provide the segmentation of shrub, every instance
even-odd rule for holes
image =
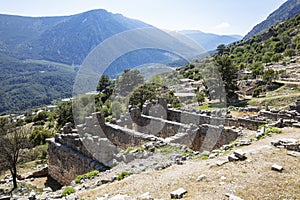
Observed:
[[[253,96],[252,94],[253,97],[258,97],[263,90],[263,87],[261,86],[259,86],[255,88],[253,92]]]
[[[282,133],[282,130],[276,127],[269,127],[265,130],[265,134],[271,133],[275,133],[279,134]]]
[[[63,197],[64,195],[64,197],[73,193],[75,193],[75,189],[72,187],[67,187],[63,190],[62,195]]]
[[[98,170],[94,170],[94,171],[89,172],[85,174],[77,176],[75,180],[75,181],[76,184],[81,183],[79,182],[83,179],[89,179],[97,175],[98,173],[99,175],[99,171]]]
[[[118,181],[122,180],[126,177],[131,175],[132,173],[124,171],[125,172],[121,172],[120,175],[119,173],[117,179]]]
[[[34,146],[41,145],[45,144],[46,143],[46,139],[49,138],[53,137],[54,135],[54,134],[51,130],[43,128],[44,127],[35,127],[33,131],[31,133],[29,137],[30,141],[32,142]]]

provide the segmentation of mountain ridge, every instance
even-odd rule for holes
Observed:
[[[239,40],[243,38],[242,36],[236,35],[220,35],[212,33],[208,33],[197,30],[183,30],[178,32],[180,33],[191,39],[197,43],[199,45],[205,49],[203,50],[210,51],[214,50],[216,49],[218,45],[223,44],[227,45],[234,42]]]
[[[277,23],[285,20],[289,18],[293,18],[295,16],[299,13],[300,13],[300,0],[289,0],[284,3],[277,9],[270,14],[267,18],[267,19],[256,25],[244,38],[244,39],[248,39],[264,31],[265,31],[272,26],[273,26]]]

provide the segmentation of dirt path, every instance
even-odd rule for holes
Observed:
[[[144,193],[149,192],[154,198],[163,199],[170,199],[170,192],[181,187],[185,188],[189,192],[183,199],[227,199],[224,193],[233,193],[245,199],[300,199],[300,169],[300,158],[288,156],[286,150],[276,148],[271,146],[270,142],[277,139],[286,138],[293,138],[300,139],[300,129],[289,129],[284,130],[283,134],[274,135],[256,142],[249,146],[243,147],[240,149],[246,152],[248,159],[245,161],[227,163],[221,166],[216,164],[222,160],[227,160],[227,155],[220,156],[216,158],[203,161],[197,160],[188,161],[183,165],[176,165],[161,171],[145,172],[133,175],[123,180],[101,186],[94,189],[78,193],[81,198],[88,199],[94,199],[102,196],[106,194],[114,195],[121,194],[126,194],[134,198],[139,196]],[[281,165],[285,168],[283,173],[273,172],[270,167],[275,163]],[[202,174],[206,175],[206,180],[199,182],[196,181],[197,177]]]

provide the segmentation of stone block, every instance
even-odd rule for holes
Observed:
[[[187,192],[185,189],[181,188],[178,189],[170,193],[171,197],[171,199],[179,199],[183,198],[183,197]]]
[[[283,171],[283,167],[279,165],[275,164],[273,164],[271,169],[275,171],[282,172]]]

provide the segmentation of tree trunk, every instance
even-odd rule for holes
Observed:
[[[13,166],[13,168],[11,172],[13,180],[13,189],[12,190],[16,189],[17,187],[17,171],[16,166]]]

